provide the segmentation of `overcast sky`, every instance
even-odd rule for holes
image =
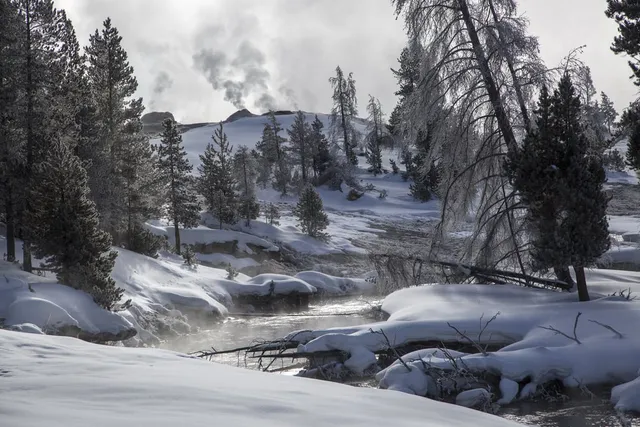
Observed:
[[[368,93],[378,96],[387,115],[395,103],[396,82],[388,68],[397,66],[396,60],[406,40],[402,21],[395,21],[391,0],[56,0],[56,6],[65,9],[75,25],[82,47],[87,44],[89,35],[109,16],[119,30],[139,82],[139,95],[143,97],[148,110],[172,111],[180,122],[213,121],[225,118],[241,105],[260,113],[268,106],[326,113],[331,107],[329,79],[337,65],[354,73],[362,116]],[[616,56],[608,49],[616,32],[615,23],[604,16],[605,0],[520,0],[520,9],[531,21],[531,33],[540,37],[542,56],[550,66],[555,65],[572,49],[581,45],[587,45],[582,58],[592,69],[596,89],[607,91],[620,111],[638,96],[638,90],[628,78],[631,73],[624,58]]]

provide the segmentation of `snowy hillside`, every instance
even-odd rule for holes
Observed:
[[[257,425],[265,427],[332,426],[369,427],[379,425],[392,425],[400,421],[405,427],[503,427],[514,427],[519,424],[464,408],[397,393],[262,373],[211,363],[168,351],[145,349],[128,349],[92,345],[73,339],[12,332],[0,330],[0,392],[11,409],[2,412],[2,427],[34,427],[46,425],[50,427],[105,427],[133,425],[144,427],[215,425],[234,427]]]
[[[364,157],[359,157],[359,169],[358,177],[364,185],[371,183],[380,191],[386,190],[388,196],[384,199],[380,199],[377,192],[368,193],[358,200],[350,202],[346,200],[347,188],[344,193],[319,189],[324,204],[326,209],[343,212],[351,212],[374,216],[397,216],[431,218],[437,218],[439,214],[437,202],[421,203],[413,199],[409,194],[409,183],[402,181],[400,175],[386,174],[375,177],[365,171],[367,166]],[[232,122],[224,124],[224,130],[228,137],[230,145],[235,148],[244,145],[252,149],[260,139],[267,118],[263,116],[238,119]],[[189,130],[182,135],[183,143],[189,159],[196,172],[200,162],[200,156],[205,150],[208,143],[212,142],[212,134],[219,124],[213,123],[208,125]],[[292,202],[296,198],[282,199],[278,193],[270,189],[257,192],[260,200],[273,202],[285,201]],[[275,117],[284,129],[283,136],[287,138],[286,131],[293,123],[295,115],[279,115]],[[383,153],[383,167],[391,171],[389,159],[398,160],[398,152],[386,150]],[[326,114],[317,114],[318,118],[323,122],[325,135],[329,130],[330,117]],[[362,119],[354,122],[357,130],[365,134],[366,125]],[[310,124],[315,118],[316,114],[306,112],[305,117]]]

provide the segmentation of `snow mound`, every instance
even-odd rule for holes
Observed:
[[[295,277],[304,281],[318,289],[318,292],[333,295],[355,295],[366,294],[375,292],[375,284],[364,279],[341,278],[314,271],[299,272]]]
[[[409,395],[257,372],[204,361],[173,352],[151,349],[135,349],[93,345],[73,339],[0,331],[0,351],[2,358],[0,393],[7,402],[11,402],[11,410],[2,412],[2,426],[31,426],[68,427],[131,425],[162,427],[181,425],[205,425],[287,427],[310,425],[318,427],[340,426],[365,427],[397,424],[400,419],[404,427],[504,427],[520,425],[513,422],[465,408],[427,400]]]
[[[242,289],[243,294],[265,295],[274,294],[281,294],[281,295],[293,293],[308,294],[313,294],[317,292],[316,288],[305,281],[285,275],[273,274],[261,274],[250,279],[239,285],[238,289]]]
[[[269,252],[278,252],[279,248],[275,245],[261,238],[248,234],[236,231],[228,230],[213,229],[205,226],[199,226],[194,228],[180,229],[181,244],[198,245],[196,244],[206,245],[218,243],[222,243],[237,242],[238,249],[248,254],[253,254],[253,250],[247,245],[252,245]],[[175,240],[174,227],[169,225],[163,225],[162,221],[155,220],[147,223],[146,226],[149,231],[155,234],[167,237],[169,244],[175,246]]]
[[[16,265],[5,262],[0,262],[0,269],[4,276],[4,280],[0,280],[0,317],[5,327],[36,332],[37,329],[50,333],[63,333],[66,328],[71,333],[80,333],[86,337],[107,334],[111,336],[114,340],[118,337],[129,337],[135,333],[132,324],[119,314],[102,309],[93,301],[92,297],[84,292],[59,284],[54,281],[23,272]]]

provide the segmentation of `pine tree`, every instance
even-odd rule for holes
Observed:
[[[263,159],[264,164],[261,169],[269,165],[270,173],[273,172],[273,177],[272,186],[283,195],[287,195],[291,179],[291,172],[288,160],[288,149],[286,146],[287,139],[279,135],[283,130],[273,111],[269,111],[268,120],[264,125],[262,137],[256,146],[256,149]],[[261,183],[266,177],[266,171],[261,171],[260,178]]]
[[[280,217],[280,212],[278,206],[272,203],[265,206],[264,211],[265,219],[268,224],[276,226],[280,225],[279,221]]]
[[[332,161],[332,157],[329,148],[329,143],[323,131],[324,125],[322,121],[316,115],[311,127],[311,144],[313,152],[312,161],[312,167],[314,172],[314,176],[316,179],[327,170]]]
[[[20,130],[23,139],[21,143],[21,160],[19,173],[20,179],[13,202],[19,215],[19,233],[23,240],[23,270],[32,271],[31,256],[31,225],[26,219],[34,206],[28,195],[33,182],[33,173],[36,167],[43,159],[52,140],[64,137],[64,130],[72,124],[64,120],[73,116],[67,110],[60,89],[65,86],[65,64],[70,63],[78,54],[69,43],[75,43],[75,34],[64,12],[54,8],[52,0],[17,0],[12,3],[17,7],[20,31],[16,34],[19,44],[17,60],[21,69],[20,78],[16,83],[22,93],[17,104]]]
[[[628,166],[632,168],[636,171],[640,171],[640,122],[639,120],[631,130],[628,141],[627,145],[626,162]]]
[[[122,289],[117,288],[110,274],[118,253],[111,250],[111,237],[99,229],[98,215],[94,204],[88,197],[87,175],[79,159],[61,142],[57,142],[49,149],[47,160],[38,166],[31,195],[32,199],[38,201],[37,207],[29,213],[29,220],[33,228],[35,252],[37,256],[45,259],[47,267],[53,269],[61,283],[88,292],[100,306],[110,309],[119,301],[123,293]]]
[[[336,76],[328,79],[333,89],[333,105],[331,113],[330,132],[335,142],[341,140],[345,155],[349,163],[357,166],[358,160],[354,151],[357,146],[358,133],[353,123],[353,119],[357,117],[357,103],[355,83],[352,72],[346,78],[343,72],[339,66],[336,69]]]
[[[116,28],[112,26],[111,19],[106,19],[102,31],[96,30],[85,50],[88,62],[87,75],[94,105],[98,132],[91,149],[84,152],[91,164],[90,173],[91,196],[96,203],[101,219],[101,227],[111,233],[119,243],[124,240],[128,248],[132,248],[143,223],[150,216],[159,214],[158,208],[161,195],[161,183],[155,166],[157,161],[148,138],[144,135],[141,120],[144,107],[141,98],[133,98],[138,85],[133,68],[128,61],[128,56],[122,45],[122,38]]]
[[[188,228],[197,226],[200,218],[200,208],[195,194],[190,186],[190,174],[193,168],[187,159],[187,155],[182,145],[182,138],[174,120],[166,119],[163,123],[163,130],[160,143],[157,148],[158,156],[158,165],[161,176],[167,187],[164,199],[166,203],[166,216],[172,220],[174,227],[176,247],[176,254],[180,254],[181,243],[180,238],[180,226]]]
[[[640,86],[640,6],[637,0],[607,0],[608,6],[606,13],[607,16],[614,19],[618,25],[618,29],[619,35],[615,37],[612,47],[613,51],[618,54],[622,53],[626,54],[631,58],[629,64],[635,77],[635,84]]]
[[[21,71],[20,54],[20,40],[18,36],[22,31],[17,6],[10,0],[0,0],[0,142],[0,200],[6,226],[7,261],[13,262],[16,258],[15,231],[16,208],[14,200],[18,190],[17,169],[19,162],[20,136],[19,137],[18,110],[16,106],[19,99],[20,75]]]
[[[375,176],[383,172],[382,164],[381,141],[383,137],[383,124],[384,120],[379,100],[370,95],[367,110],[369,115],[368,119],[369,123],[367,127],[368,134],[366,139],[367,143],[367,149],[366,158],[370,166],[369,170]]]
[[[391,69],[391,70],[397,81],[399,88],[395,93],[399,98],[398,102],[391,114],[387,128],[390,134],[399,138],[401,130],[403,110],[405,106],[406,99],[412,95],[418,83],[420,75],[419,72],[420,59],[417,48],[410,49],[409,47],[405,47],[402,51],[400,56],[397,60],[400,66],[398,70]]]
[[[312,168],[313,152],[312,128],[306,120],[306,115],[301,111],[297,111],[293,124],[287,131],[289,138],[291,152],[297,160],[297,164],[300,166],[302,185],[306,185],[309,181],[308,171],[311,166]]]
[[[293,210],[293,214],[298,218],[299,224],[303,232],[312,237],[326,239],[328,236],[324,231],[329,224],[328,217],[324,211],[322,199],[312,186],[308,185],[303,191],[297,204]]]
[[[569,77],[565,74],[552,97],[545,88],[541,96],[537,113],[537,130],[528,134],[521,150],[516,154],[511,154],[507,166],[507,172],[528,210],[528,220],[531,232],[533,265],[535,270],[562,269],[567,266],[573,266],[576,274],[579,297],[582,302],[589,299],[584,269],[600,257],[609,247],[608,226],[606,216],[607,198],[602,188],[606,178],[600,157],[589,153],[587,140],[580,122],[581,104]]]
[[[234,156],[234,170],[236,174],[236,179],[238,183],[238,190],[240,195],[239,210],[239,215],[245,219],[245,225],[250,226],[252,220],[258,218],[260,211],[260,206],[256,197],[255,185],[257,174],[257,161],[246,146],[240,146]]]
[[[209,143],[204,154],[200,155],[201,163],[198,169],[200,175],[198,187],[205,200],[207,210],[218,218],[220,230],[224,223],[235,225],[237,216],[237,204],[236,189],[237,183],[234,177],[233,168],[232,150],[221,122],[212,137],[213,144]]]
[[[612,128],[618,115],[616,110],[614,104],[606,94],[605,92],[601,92],[600,109],[601,114],[604,120],[604,123],[607,128],[609,135],[613,134]]]

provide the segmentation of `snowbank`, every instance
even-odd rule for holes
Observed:
[[[6,402],[11,402],[11,409],[2,413],[2,425],[9,427],[32,427],[44,425],[51,427],[110,427],[114,425],[165,426],[210,424],[232,426],[292,427],[301,425],[366,427],[397,424],[399,420],[406,427],[422,427],[515,426],[519,424],[493,416],[458,407],[403,394],[263,373],[207,362],[172,352],[148,349],[132,349],[93,345],[73,339],[0,331],[0,354],[2,359],[0,391]]]
[[[251,258],[237,258],[232,255],[220,253],[206,254],[196,253],[196,257],[199,261],[203,262],[208,263],[214,266],[219,266],[222,268],[226,268],[226,266],[230,265],[237,270],[241,270],[246,268],[255,267],[261,264]]]
[[[640,289],[640,273],[608,270],[593,270],[588,272],[592,302],[578,302],[575,294],[497,285],[428,285],[406,289],[393,293],[384,300],[382,309],[390,315],[388,321],[353,327],[305,332],[296,335],[300,342],[298,352],[313,352],[335,350],[347,352],[350,356],[343,364],[353,372],[362,374],[376,364],[374,352],[415,342],[469,343],[469,339],[481,344],[499,344],[503,349],[485,354],[445,353],[435,348],[410,353],[402,358],[409,368],[398,361],[376,375],[381,387],[412,394],[436,396],[441,384],[432,371],[456,371],[460,365],[471,373],[488,373],[500,378],[499,404],[529,397],[541,386],[553,380],[561,381],[567,387],[630,383],[615,389],[611,400],[626,411],[640,401],[632,393],[640,389],[636,379],[640,368],[640,334],[636,331],[640,320],[640,302],[620,296],[606,296],[628,288],[632,294]],[[480,392],[475,388],[469,395],[460,396],[460,402],[475,402]],[[521,391],[517,383],[527,383]]]
[[[0,270],[4,278],[0,281],[0,318],[4,327],[35,332],[39,330],[49,333],[79,336],[85,339],[104,341],[115,341],[128,339],[137,333],[132,324],[119,314],[107,311],[98,306],[88,294],[57,283],[53,280],[23,272],[18,266],[4,261],[0,261]]]
[[[371,294],[375,292],[375,283],[367,281],[363,279],[341,278],[314,271],[299,272],[295,277],[302,280],[318,289],[318,292],[331,295],[356,295]]]
[[[617,386],[612,389],[611,396],[611,401],[615,406],[616,410],[624,412],[640,412],[640,377],[634,380]]]
[[[236,242],[239,250],[248,254],[252,254],[255,252],[247,245],[252,245],[269,252],[278,252],[279,248],[275,245],[261,238],[248,234],[236,231],[228,230],[213,229],[205,226],[198,226],[198,227],[180,230],[181,244],[198,245],[207,245],[211,244]],[[162,221],[156,220],[145,224],[147,229],[151,232],[157,235],[166,236],[170,245],[175,245],[175,240],[174,227],[169,225],[164,225]]]
[[[242,283],[238,283],[233,289],[240,295],[257,295],[264,296],[272,294],[284,295],[293,293],[308,294],[313,294],[317,292],[317,289],[306,282],[287,275],[271,274],[262,274],[249,279]]]

